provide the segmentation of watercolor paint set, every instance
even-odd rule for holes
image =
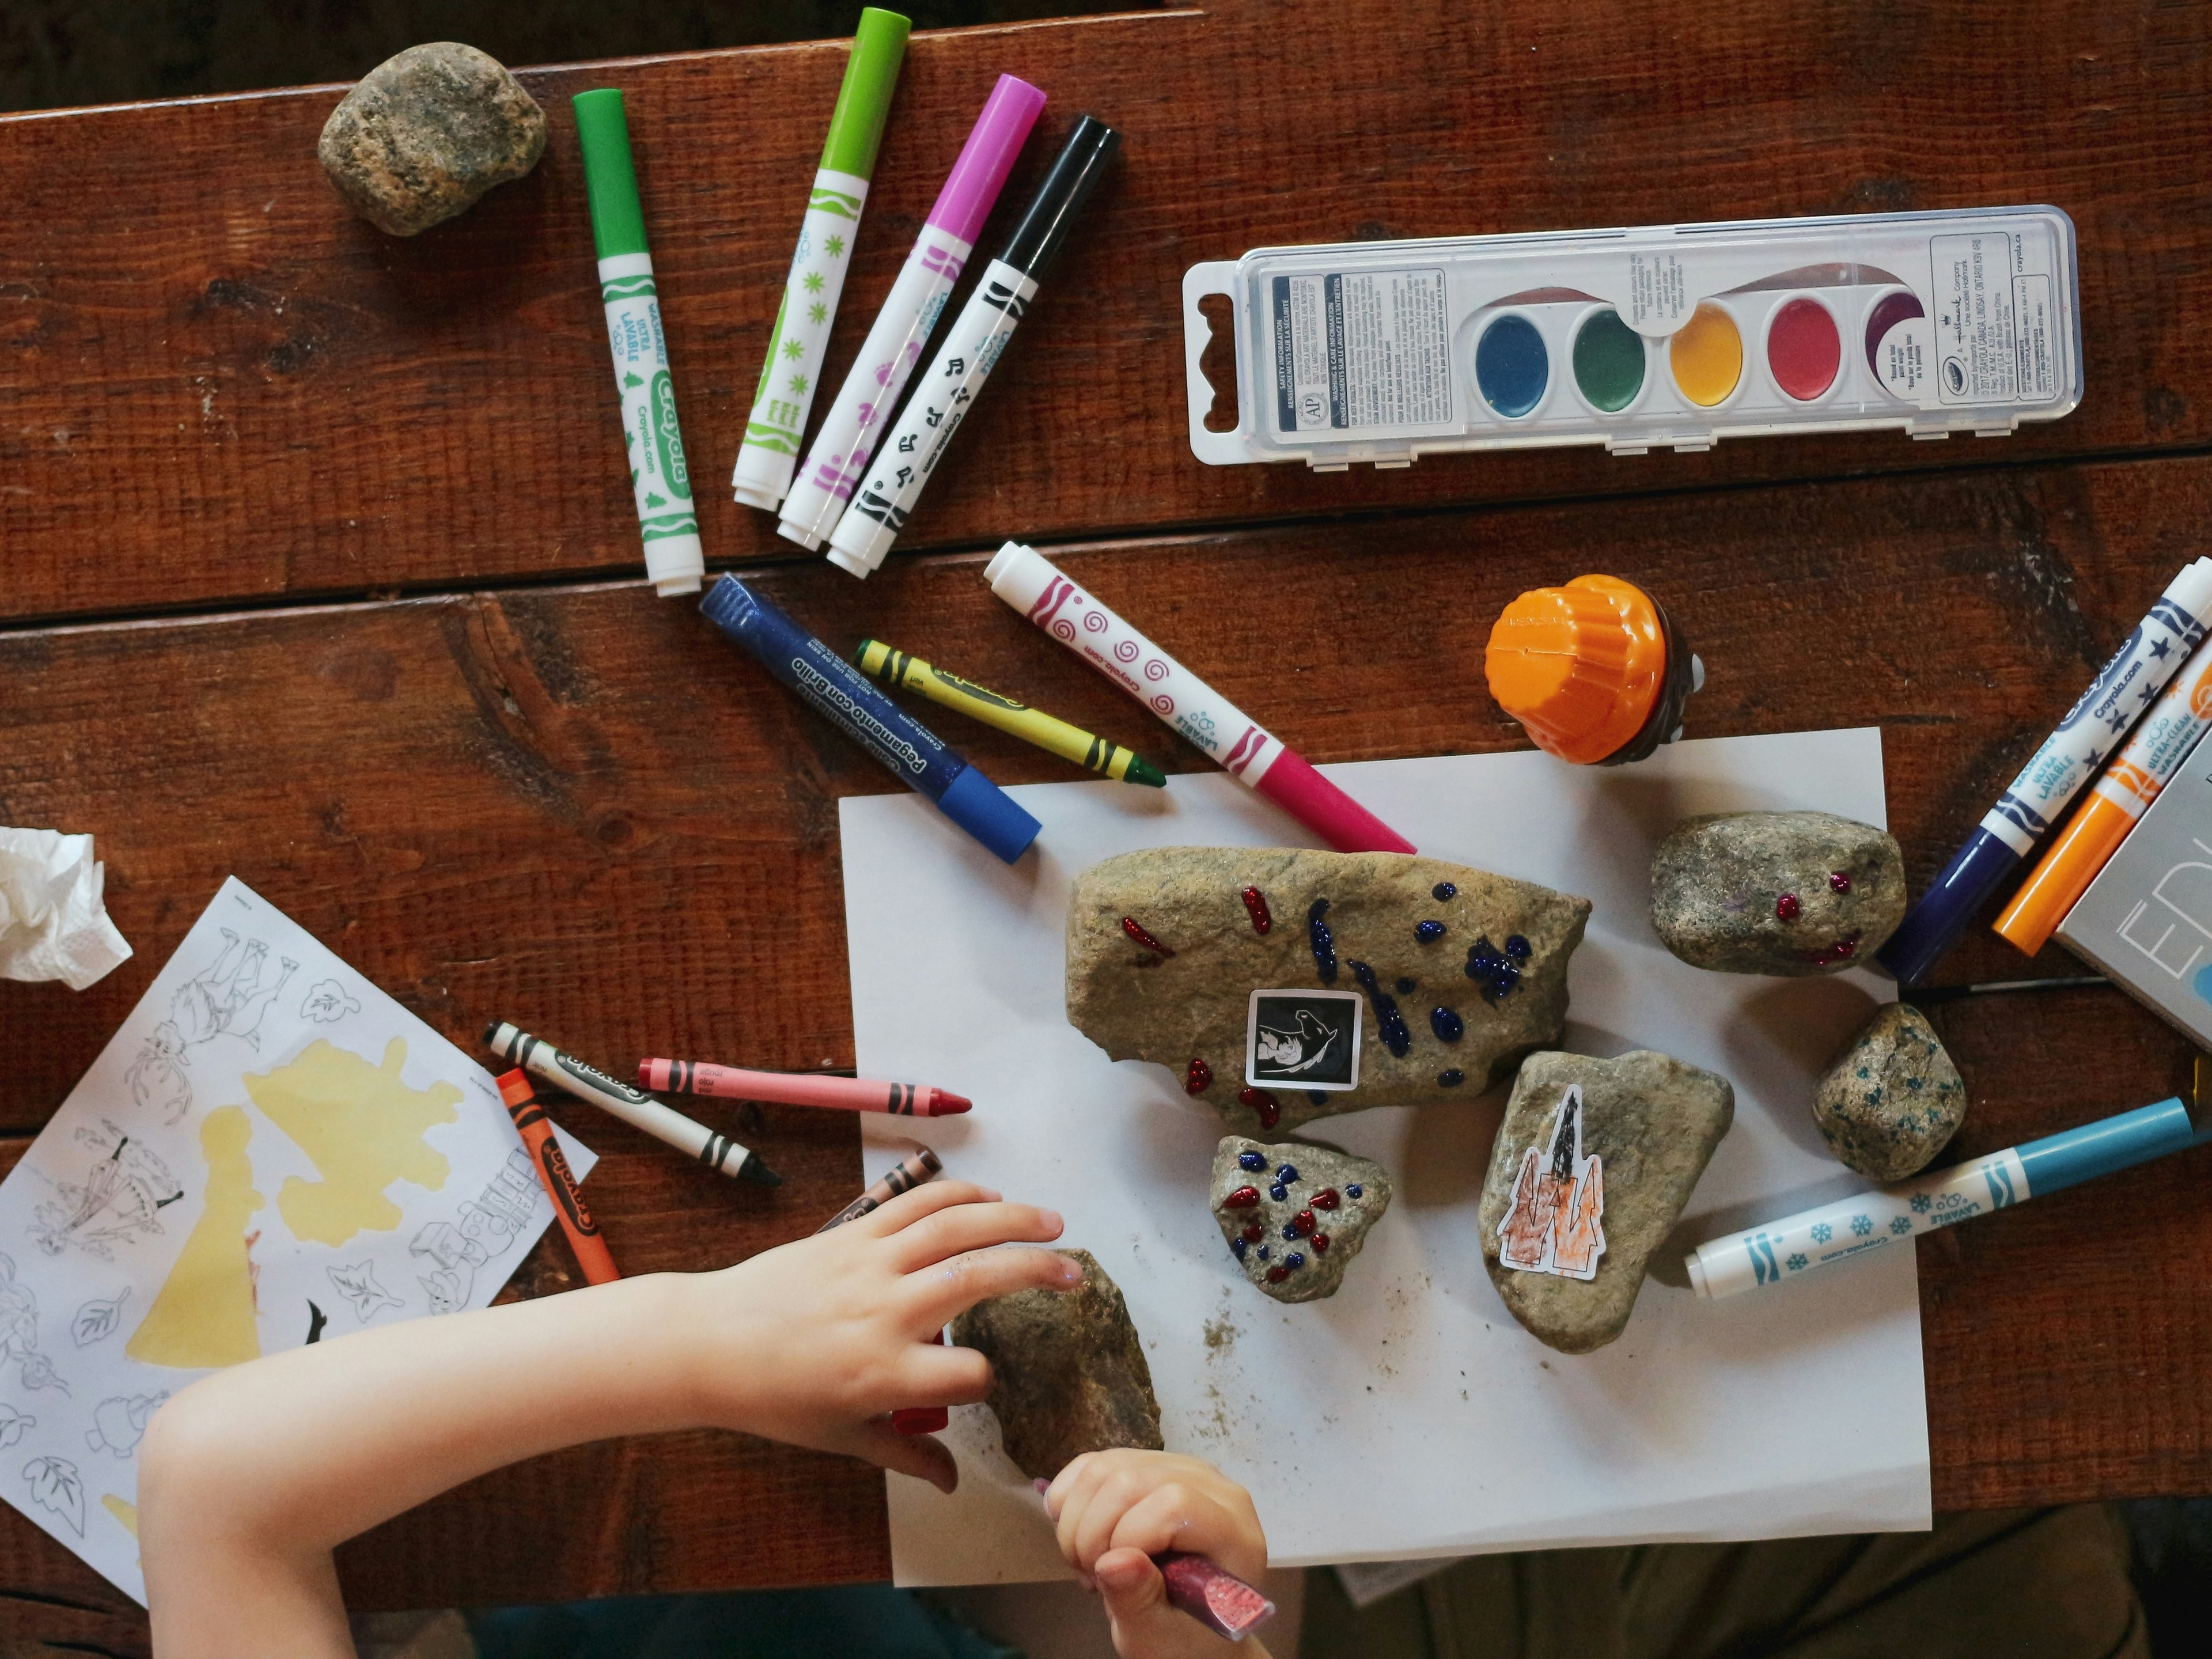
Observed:
[[[1188,270],[1183,298],[1190,444],[1200,460],[1217,465],[1302,459],[1316,471],[1406,465],[1425,453],[1601,443],[1615,453],[1705,450],[1723,437],[1896,428],[1918,438],[2008,434],[2023,421],[2057,419],[2076,407],[2081,385],[2077,263],[2073,222],[2058,208],[2034,206],[1265,248]],[[1199,303],[1217,294],[1232,301],[1237,420],[1232,430],[1210,429],[1217,394],[1200,366],[1212,330]]]

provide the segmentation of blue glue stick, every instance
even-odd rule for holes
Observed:
[[[1040,823],[945,743],[884,696],[876,685],[775,605],[726,574],[712,587],[700,606],[709,620],[783,684],[860,744],[902,781],[934,802],[945,815],[1007,864],[1015,863],[1040,832]]]

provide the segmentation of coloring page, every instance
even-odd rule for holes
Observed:
[[[132,1596],[145,1599],[136,1538],[136,1451],[152,1414],[170,1395],[214,1370],[378,1324],[486,1306],[554,1218],[489,1073],[236,879],[230,878],[0,1189],[0,1495]],[[581,1180],[595,1158],[563,1134],[570,1165]]]

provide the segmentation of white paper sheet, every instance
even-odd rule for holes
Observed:
[[[131,1596],[145,1599],[135,1533],[136,1450],[149,1417],[166,1397],[221,1365],[383,1323],[488,1304],[554,1218],[491,1076],[235,878],[229,879],[0,1189],[0,1495]],[[562,1145],[580,1181],[595,1157],[564,1134]]]
[[[1253,1491],[1278,1565],[1415,1558],[1527,1547],[1925,1528],[1930,1510],[1916,1274],[1911,1253],[1884,1253],[1795,1293],[1698,1304],[1668,1249],[1620,1340],[1589,1357],[1551,1352],[1507,1315],[1484,1273],[1475,1222],[1488,1137],[1503,1101],[1364,1112],[1309,1125],[1306,1134],[1383,1162],[1399,1196],[1334,1298],[1283,1307],[1249,1286],[1225,1251],[1206,1202],[1218,1119],[1162,1066],[1109,1060],[1065,1021],[1063,921],[1072,878],[1100,858],[1148,845],[1316,845],[1292,820],[1221,774],[1176,777],[1164,793],[1104,782],[1022,787],[1010,792],[1044,824],[1036,853],[1009,870],[915,795],[846,799],[841,813],[857,1059],[861,1074],[929,1082],[972,1097],[973,1114],[945,1120],[865,1119],[871,1175],[920,1139],[940,1151],[949,1170],[1056,1208],[1123,1289],[1152,1365],[1168,1447],[1211,1458]],[[1430,855],[1542,883],[1595,901],[1587,938],[1572,961],[1567,1048],[1605,1055],[1651,1047],[1731,1079],[1737,1117],[1692,1200],[1682,1232],[1706,1237],[1857,1183],[1825,1151],[1808,1115],[1812,1081],[1890,987],[1868,974],[1790,981],[1707,973],[1678,962],[1648,923],[1650,849],[1683,816],[1723,810],[1816,808],[1887,822],[1878,730],[1685,742],[1629,769],[1573,768],[1536,752],[1341,765],[1323,770]],[[888,1475],[895,1576],[903,1584],[1007,1582],[1063,1575],[1032,1488],[1005,1456],[988,1410],[959,1408],[945,1437],[963,1469],[956,1495]]]

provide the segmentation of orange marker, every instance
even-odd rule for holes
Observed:
[[[2133,734],[2001,915],[1994,931],[2031,956],[2040,949],[2212,726],[2212,641],[2201,646],[2143,717]]]
[[[1486,653],[1486,675],[1493,698],[1523,726],[1538,748],[1576,763],[1614,764],[1643,759],[1679,735],[1684,705],[1704,684],[1703,663],[1688,652],[1665,612],[1650,597],[1632,584],[1608,576],[1588,574],[1559,586],[1526,592],[1507,606],[1492,628]]]
[[[533,1088],[526,1073],[517,1067],[497,1079],[502,1098],[519,1132],[587,1283],[597,1285],[612,1281],[621,1277],[608,1249],[599,1232],[544,1111],[535,1103]]]

